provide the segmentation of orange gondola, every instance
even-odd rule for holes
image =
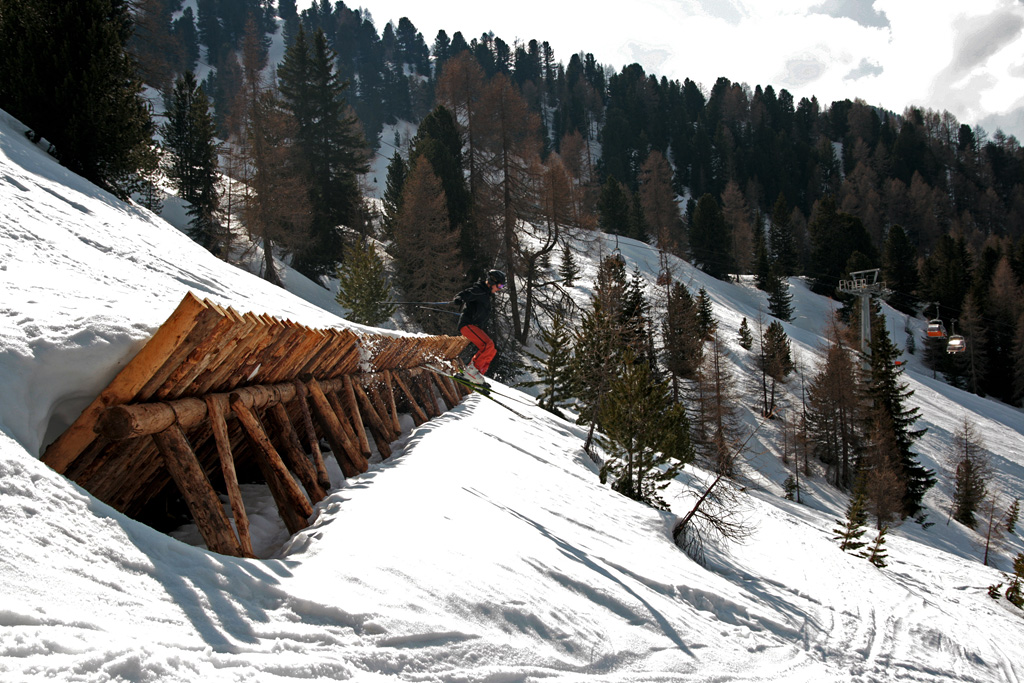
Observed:
[[[947,338],[947,333],[945,327],[940,319],[934,319],[929,321],[926,333],[928,337],[935,338]]]

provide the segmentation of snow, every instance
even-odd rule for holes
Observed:
[[[316,507],[311,527],[289,537],[257,486],[246,493],[263,560],[236,559],[207,552],[186,527],[169,536],[123,516],[40,462],[39,454],[142,346],[189,290],[241,312],[256,311],[318,327],[350,325],[326,291],[287,270],[284,290],[210,256],[159,216],[116,200],[63,169],[22,135],[23,126],[0,112],[0,537],[0,680],[15,683],[46,680],[107,682],[356,680],[464,682],[595,681],[1018,681],[1024,678],[1024,613],[987,595],[987,586],[1004,581],[1010,558],[1023,549],[1019,535],[1007,536],[992,568],[981,565],[978,534],[946,520],[952,489],[947,444],[962,415],[976,421],[990,451],[1003,500],[1022,494],[1021,411],[952,389],[909,360],[907,375],[928,432],[917,448],[925,465],[938,471],[940,483],[925,497],[933,527],[906,522],[888,535],[889,566],[881,570],[839,550],[830,533],[847,500],[818,479],[810,481],[803,506],[782,499],[776,424],[765,425],[752,442],[739,510],[754,529],[746,543],[711,546],[703,566],[674,547],[669,531],[708,476],[694,467],[666,493],[673,512],[659,512],[619,496],[598,481],[597,467],[583,451],[584,429],[531,407],[526,421],[478,395],[416,429],[407,417],[393,456],[346,482],[334,468],[330,495]],[[750,362],[734,339],[742,316],[753,325],[765,298],[748,283],[723,284],[677,262],[677,278],[709,292],[737,374]],[[800,362],[815,363],[831,303],[793,281],[797,320],[785,326]],[[591,275],[598,255],[616,248],[653,283],[659,261],[651,248],[633,241],[590,238],[594,257],[581,265]],[[743,406],[740,414],[752,430],[754,407]],[[584,302],[587,280],[574,293]]]

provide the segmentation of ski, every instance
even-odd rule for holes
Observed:
[[[489,387],[475,383],[463,376],[449,373],[430,365],[424,365],[423,367],[437,374],[447,377],[453,381],[496,403],[522,419],[531,420],[532,417],[519,411],[492,395],[492,391]],[[497,394],[503,398],[509,398],[502,394]]]
[[[448,377],[454,381],[458,381],[471,389],[476,390],[479,385],[471,381],[460,371],[454,372],[450,372],[442,368],[429,364],[424,367],[438,374]],[[528,407],[537,407],[536,403],[498,391],[489,386],[485,386],[481,389],[506,400],[516,402]]]

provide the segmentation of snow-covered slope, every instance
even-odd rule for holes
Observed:
[[[945,481],[927,499],[934,527],[906,524],[889,537],[890,566],[882,570],[838,550],[829,536],[845,501],[819,482],[803,506],[781,500],[771,426],[757,436],[750,480],[740,508],[755,530],[748,543],[712,549],[704,567],[674,548],[668,533],[675,516],[638,505],[601,486],[578,427],[532,408],[528,422],[477,396],[416,430],[409,423],[391,459],[336,487],[317,508],[314,525],[284,542],[271,560],[243,560],[211,554],[126,518],[43,465],[37,455],[133,355],[189,289],[240,311],[260,311],[319,327],[347,324],[328,300],[321,308],[207,255],[162,219],[110,197],[67,172],[24,138],[19,125],[0,113],[0,582],[0,681],[283,681],[287,680],[426,681],[1016,681],[1024,677],[1024,614],[985,593],[1003,574],[979,564],[974,535],[944,521],[950,486]],[[960,393],[914,371],[908,373],[930,431],[920,448],[925,465],[946,471],[943,447],[963,410],[977,421],[994,455],[1000,486],[1007,496],[1021,492],[1021,412]],[[761,295],[752,288],[715,282],[679,263],[679,277],[709,289],[725,336],[732,339],[741,316],[756,317]],[[798,320],[787,328],[801,358],[814,356],[828,303],[796,285]],[[642,244],[619,241],[628,263],[656,273],[657,256]],[[683,482],[668,491],[676,515],[687,511],[693,490]],[[1012,536],[999,561],[1020,550],[1020,539]],[[738,370],[748,361],[739,348],[732,349]],[[688,482],[700,482],[703,473],[690,469]]]

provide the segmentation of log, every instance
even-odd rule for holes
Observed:
[[[282,447],[281,452],[290,470],[295,473],[304,487],[312,503],[315,504],[326,497],[326,492],[318,483],[315,469],[303,450],[301,443],[286,409],[282,404],[278,403],[268,408],[267,412],[273,421],[278,440]]]
[[[345,477],[352,477],[361,473],[349,457],[349,453],[354,452],[355,448],[350,442],[336,414],[319,384],[314,378],[308,376],[304,378],[313,410],[316,415],[334,455]]]
[[[348,454],[351,461],[361,473],[368,470],[368,460],[370,456],[368,442],[364,447],[355,430],[350,414],[335,391],[327,391],[325,393],[332,408],[339,419],[339,423],[344,430],[353,449]]]
[[[254,558],[255,554],[252,545],[248,519],[237,478],[225,417],[226,402],[209,396],[206,400],[213,435],[228,495],[243,556]]]
[[[242,548],[229,522],[219,498],[197,459],[180,427],[173,425],[167,429],[152,436],[169,472],[183,496],[195,522],[210,551],[241,557]]]
[[[93,427],[97,434],[113,441],[147,435],[162,431],[175,422],[185,430],[200,426],[208,417],[208,408],[205,400],[194,398],[184,398],[166,402],[126,404],[106,408]],[[209,394],[220,401],[227,402],[230,393],[237,394],[247,407],[257,410],[279,403],[287,403],[295,398],[297,389],[294,383],[288,382],[278,384],[244,387],[228,393]],[[321,386],[328,391],[333,391],[344,386],[343,378],[324,381]],[[228,412],[224,417],[229,418],[233,415]]]
[[[396,437],[401,434],[402,430],[395,403],[394,390],[394,383],[392,373],[386,369],[384,372],[385,382],[384,386],[387,403],[387,409],[392,421],[392,429]]]
[[[364,378],[362,383],[357,383],[356,386],[369,403],[372,409],[370,413],[379,420],[379,428],[382,429],[386,439],[390,443],[397,439],[400,434],[395,433],[391,420],[391,416],[386,407],[385,401],[381,398],[381,393],[373,381]],[[357,398],[360,395],[357,390]]]
[[[325,491],[330,489],[331,484],[323,459],[318,437],[313,424],[307,400],[308,391],[305,385],[296,378],[293,383],[296,389],[296,398],[303,428],[310,451],[310,456],[316,472],[318,482]]]
[[[376,409],[360,384],[353,382],[353,392],[356,400],[362,408],[362,413],[373,436],[378,450],[383,460],[391,455],[389,430],[379,415]]]
[[[64,473],[70,464],[97,437],[93,427],[106,407],[133,400],[154,374],[172,358],[186,356],[196,344],[189,335],[202,322],[209,324],[200,315],[210,308],[189,291],[175,310],[136,356],[125,366],[61,436],[47,447],[41,459],[45,463],[59,473]]]
[[[417,427],[428,421],[428,417],[420,406],[418,405],[416,397],[411,390],[398,373],[393,373],[394,383],[398,386],[406,397],[410,406],[410,412]]]
[[[310,502],[298,487],[284,463],[265,432],[256,414],[242,403],[237,394],[231,394],[230,401],[232,409],[253,444],[257,463],[272,493],[283,521],[292,534],[308,526],[308,520],[313,511]]]
[[[430,378],[438,388],[447,410],[451,410],[458,402],[457,398],[453,390],[447,384],[450,380],[446,377],[430,372],[429,374]]]
[[[354,388],[351,376],[346,375],[341,378],[343,381],[343,388],[339,390],[339,395],[343,398],[344,406],[350,418],[364,456],[368,461],[371,456],[370,449],[361,412],[354,392]]]
[[[428,379],[424,378],[424,373],[429,373],[419,368],[415,368],[409,371],[411,378],[410,386],[413,390],[418,392],[421,404],[429,419],[437,418],[441,413],[437,405],[437,399],[434,394],[431,384]]]

